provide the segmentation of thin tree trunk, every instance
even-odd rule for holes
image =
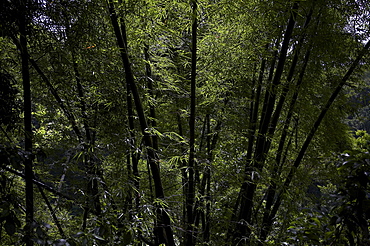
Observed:
[[[40,185],[37,185],[38,188],[40,193],[44,200],[49,210],[55,224],[56,225],[59,232],[62,238],[66,238],[65,234],[61,225],[56,215],[55,216],[55,212],[52,207],[45,193]]]
[[[137,111],[141,129],[143,136],[144,143],[147,149],[148,161],[153,178],[156,198],[159,199],[164,200],[164,193],[158,163],[158,158],[154,149],[150,133],[147,132],[148,126],[147,122],[134,77],[131,69],[131,65],[129,61],[127,50],[124,40],[126,40],[126,32],[122,33],[119,25],[113,1],[108,0],[108,7],[111,20],[114,31],[120,51],[121,56],[125,71],[126,80],[130,87],[134,99],[136,110]],[[155,240],[155,245],[165,244],[169,246],[175,245],[172,231],[170,218],[163,205],[156,203],[156,222],[154,230]]]
[[[187,231],[185,241],[185,245],[190,246],[194,245],[195,240],[194,239],[194,214],[195,186],[194,174],[195,168],[195,131],[196,97],[196,69],[197,47],[197,5],[196,0],[192,0],[192,38],[191,61],[191,91],[190,95],[191,99],[190,106],[189,133],[190,131],[189,140],[189,148],[188,178],[186,206],[187,214]]]
[[[146,80],[149,91],[150,98],[149,101],[149,118],[148,123],[150,127],[155,128],[157,127],[156,122],[157,124],[156,117],[156,113],[154,105],[154,93],[152,77],[150,64],[149,53],[149,47],[145,43],[144,48],[144,58],[146,62],[145,67]],[[153,201],[153,190],[152,181],[150,173],[150,169],[149,165],[147,165],[149,181],[149,186],[151,197],[151,201]],[[152,134],[152,138],[153,148],[156,151],[158,151],[158,138],[156,134]],[[120,26],[124,26],[124,23],[123,25]]]
[[[204,220],[202,224],[203,237],[203,241],[204,245],[209,243],[211,234],[210,233],[211,223],[210,219],[211,217],[210,212],[211,214],[211,202],[212,204],[211,197],[211,165],[213,161],[214,155],[213,150],[215,149],[221,127],[221,122],[218,122],[214,130],[214,134],[211,138],[210,135],[207,140],[207,148],[208,162],[209,162],[206,168],[204,175],[206,180],[205,183],[206,187],[205,194],[205,200],[206,206],[205,211]],[[207,126],[207,131],[209,135],[211,133],[210,124],[210,119],[208,119]]]
[[[84,143],[83,137],[81,132],[78,127],[75,119],[72,113],[68,110],[63,101],[58,94],[54,87],[35,61],[27,54],[27,58],[43,80],[61,108],[64,113],[71,124],[74,131],[77,136],[80,143]],[[77,66],[73,55],[73,68],[75,73],[79,99],[80,97],[80,104],[81,110],[83,117],[83,122],[86,134],[87,143],[91,143],[91,137],[90,130],[89,126],[87,122],[86,109],[86,104],[84,99],[83,90],[80,79],[80,77]],[[95,205],[98,198],[97,193],[98,195],[97,188],[97,182],[96,178],[93,178],[89,181],[88,190],[90,190],[97,195],[92,195]],[[94,211],[94,214],[100,214],[101,209],[99,204],[96,205],[98,206],[94,205],[97,211]],[[86,225],[87,214],[85,214],[84,216],[83,229]],[[89,150],[89,145],[84,144],[84,151]],[[22,45],[17,42],[14,43],[18,46]],[[88,205],[85,209],[90,210]],[[95,169],[96,167],[90,167],[91,169]],[[13,36],[12,38],[14,41],[15,39]],[[87,156],[88,160],[90,158]]]
[[[181,172],[182,183],[180,184],[182,185],[183,197],[184,200],[182,204],[182,220],[181,218],[182,225],[181,223],[182,228],[185,228],[186,224],[186,201],[186,187],[187,181],[186,164],[187,166],[186,160],[182,159],[180,162],[180,164],[179,168]],[[177,119],[179,135],[182,137],[184,137],[183,132],[182,122],[180,113],[178,111],[177,115]],[[181,154],[182,156],[185,152],[186,154],[186,146],[185,148],[184,144],[181,144]],[[185,237],[186,231],[185,233],[184,231],[184,239]]]
[[[139,191],[140,187],[138,165],[139,157],[141,153],[141,146],[139,151],[137,150],[136,141],[134,118],[135,118],[134,113],[134,108],[132,102],[132,96],[130,84],[128,80],[126,80],[126,89],[127,93],[126,97],[128,122],[130,139],[129,140],[129,152],[127,158],[127,165],[128,179],[132,180],[135,190],[133,191],[135,195],[135,208],[138,209],[140,202],[140,198]],[[125,22],[122,18],[120,21],[120,31],[122,34],[126,32]],[[127,198],[129,207],[132,207],[132,194],[129,190],[129,194]],[[150,176],[150,171],[148,167],[149,186],[150,188],[150,194],[152,194],[152,188]],[[123,46],[127,47],[127,39],[124,34],[122,37]],[[121,0],[119,0],[119,4],[123,4]],[[140,233],[139,237],[142,235]]]
[[[343,87],[356,68],[363,57],[368,51],[370,47],[370,41],[368,41],[354,61],[335,89],[325,105],[322,109],[310,131],[307,136],[303,144],[285,181],[282,187],[280,192],[277,196],[277,198],[271,211],[269,218],[271,224],[282,202],[284,196],[289,186],[292,181],[296,171],[300,165],[305,154],[321,123],[331,106],[334,102],[341,91]]]
[[[205,164],[204,169],[203,177],[201,181],[200,180],[199,167],[196,172],[196,176],[195,180],[198,185],[199,194],[199,198],[197,200],[194,205],[194,227],[199,230],[199,225],[202,220],[202,230],[204,226],[205,220],[205,201],[204,196],[205,198],[206,185],[208,181],[207,170],[209,166],[208,152],[210,147],[210,137],[211,139],[209,124],[210,116],[208,113],[205,117],[203,125],[202,132],[201,141],[199,147],[199,153],[201,153],[203,149],[203,138],[206,138],[206,143],[207,159],[208,159]],[[195,238],[194,243],[195,245],[197,242]],[[202,231],[199,233],[203,233],[203,230]]]
[[[57,102],[59,106],[70,123],[74,132],[76,135],[80,144],[84,142],[84,137],[83,137],[81,132],[77,125],[77,122],[74,116],[69,110],[66,106],[56,90],[50,81],[38,65],[33,59],[29,57],[29,60],[31,64],[35,69],[45,83],[51,93]],[[91,136],[87,122],[86,118],[84,118],[84,123],[86,130],[87,128],[86,132],[87,136]],[[100,213],[98,208],[98,210],[93,212],[96,216]],[[90,210],[89,206],[84,206],[84,210]],[[81,227],[85,228],[86,226],[86,222],[84,218],[83,226]],[[86,111],[86,106],[85,106],[81,109],[83,113],[84,112]],[[80,84],[79,86],[79,90],[83,90]],[[80,93],[82,92],[78,92],[80,97],[84,95]],[[93,143],[93,139],[91,139],[91,137],[87,137],[89,140],[90,138]],[[87,219],[87,214],[83,217]],[[83,148],[88,149],[86,146]]]
[[[137,149],[135,148],[137,148],[135,140],[136,138],[135,134],[134,119],[133,110],[132,99],[129,87],[127,87],[127,101],[128,121],[130,134],[129,145],[129,150],[127,163],[128,167],[129,177],[128,178],[133,181],[133,185],[136,190],[133,192],[137,195],[135,195],[135,201],[136,207],[139,206],[140,201],[138,192],[140,187],[139,179],[140,179],[139,175],[138,166],[138,157],[141,153],[136,153]],[[132,173],[131,172],[131,167],[132,169]],[[132,174],[132,178],[130,176]]]
[[[155,98],[155,94],[154,92],[152,75],[150,63],[149,53],[149,49],[148,45],[145,45],[144,50],[144,56],[146,63],[145,67],[146,73],[146,79],[149,91],[150,98],[149,101],[149,118],[150,116],[149,124],[152,128],[156,128],[157,124],[156,119],[156,114],[154,102]],[[153,144],[153,148],[158,151],[158,139],[156,134],[153,134],[152,138]]]
[[[280,162],[281,158],[282,151],[284,147],[286,138],[286,133],[290,124],[290,119],[291,121],[294,106],[297,99],[298,94],[298,89],[303,79],[304,72],[308,62],[310,47],[304,59],[304,64],[301,72],[296,86],[297,88],[293,96],[286,121],[284,127],[281,139],[280,140],[275,165],[274,169],[272,173],[273,174],[272,183],[269,187],[267,192],[266,205],[263,218],[262,227],[260,235],[260,245],[264,241],[267,236],[266,231],[266,225],[268,228],[268,217],[270,210],[275,194],[276,185],[275,180],[278,176],[277,170]],[[302,46],[306,35],[303,32],[303,34],[295,47],[294,54],[290,68],[287,77],[287,82],[284,84],[282,92],[273,115],[271,121],[268,133],[269,137],[266,142],[266,153],[268,153],[271,145],[272,139],[276,129],[278,121],[281,115],[281,112],[291,85],[295,71],[298,62],[300,51]],[[304,31],[306,30],[311,20],[311,18],[313,11],[312,7],[307,17],[304,26]]]
[[[298,94],[300,86],[302,83],[306,68],[309,60],[310,52],[310,46],[306,53],[304,60],[303,66],[300,73],[299,77],[297,81],[295,91],[291,100],[288,111],[280,139],[278,148],[275,160],[276,162],[274,168],[272,172],[273,176],[271,183],[266,193],[266,203],[263,218],[262,227],[261,231],[260,238],[262,242],[266,239],[268,231],[270,230],[271,225],[271,221],[269,221],[270,217],[271,207],[275,198],[277,185],[275,180],[278,178],[281,172],[281,166],[283,162],[282,159],[283,155],[283,151],[288,133],[288,129],[290,125],[291,120],[293,117],[294,107],[298,98]]]
[[[259,129],[259,133],[257,137],[254,155],[254,163],[252,171],[261,172],[265,162],[266,156],[268,150],[267,146],[269,126],[270,126],[272,114],[275,107],[276,95],[276,91],[277,87],[280,83],[281,78],[284,68],[291,37],[294,27],[297,14],[298,4],[296,1],[293,6],[291,15],[285,32],[281,50],[280,51],[279,60],[276,68],[274,77],[272,81],[272,85],[268,87],[265,96],[264,103],[261,115],[261,120]],[[233,242],[237,242],[240,238],[245,236],[248,237],[250,233],[248,224],[251,224],[251,220],[253,205],[254,195],[257,187],[256,180],[247,180],[242,184],[247,187],[244,188],[241,194],[240,208],[238,220],[243,223],[238,223]],[[246,176],[248,179],[249,175]]]
[[[82,204],[80,204],[73,198],[56,190],[50,186],[49,186],[43,182],[37,179],[33,178],[32,181],[35,184],[52,193],[55,195],[62,197],[66,199],[74,202],[77,204],[82,206]],[[4,169],[5,170],[24,179],[26,179],[25,174],[21,173],[17,171],[7,167],[3,167]]]
[[[59,181],[59,186],[58,184],[57,191],[60,192],[61,192],[63,184],[64,184],[66,175],[71,158],[71,155],[69,154],[67,154],[67,159],[65,163],[63,165],[63,171],[61,177]],[[56,206],[57,207],[59,203],[60,198],[58,197],[54,202],[54,206]]]
[[[72,55],[73,69],[75,74],[75,78],[77,87],[77,92],[79,100],[79,104],[82,116],[83,122],[83,126],[85,130],[85,137],[86,141],[83,143],[84,161],[84,165],[86,169],[86,173],[88,177],[87,192],[88,198],[87,196],[88,201],[87,208],[84,212],[83,230],[86,229],[86,222],[88,214],[91,209],[90,205],[91,205],[96,214],[99,215],[101,214],[101,208],[99,194],[97,177],[98,175],[98,169],[97,164],[92,161],[90,150],[94,147],[91,144],[91,137],[89,124],[88,124],[86,103],[84,93],[83,87],[81,81],[81,76],[78,69],[78,65],[73,50]],[[67,32],[68,34],[68,27]]]
[[[259,107],[260,95],[261,97],[262,84],[264,76],[266,64],[266,59],[263,59],[261,63],[261,67],[260,67],[256,90],[252,92],[252,100],[250,108],[251,108],[249,129],[250,131],[248,138],[247,155],[246,157],[247,161],[244,172],[246,176],[249,175],[250,170],[252,163],[252,155],[255,139],[257,128],[257,124]],[[241,196],[245,194],[247,187],[247,182],[244,182],[239,192],[238,197],[236,201],[230,221],[233,222],[237,220],[237,215],[239,207],[240,209]],[[229,226],[228,231],[226,238],[227,241],[233,235],[234,238],[239,238],[237,230],[234,231],[235,227],[233,226]],[[273,59],[271,67],[274,67],[275,61],[277,59]],[[276,57],[276,54],[273,56]]]
[[[27,1],[21,1],[20,10],[19,22],[20,42],[20,47],[22,67],[23,92],[24,108],[24,124],[25,152],[26,154],[24,163],[25,169],[25,185],[26,207],[26,212],[25,241],[27,246],[31,246],[34,244],[32,238],[33,240],[34,234],[32,224],[34,220],[34,204],[33,181],[33,175],[32,144],[32,121],[31,94],[31,90],[29,68],[28,58],[27,37],[27,23],[26,19],[27,15]]]
[[[266,142],[268,139],[268,134],[269,128],[271,124],[271,119],[275,107],[277,86],[281,83],[281,78],[284,68],[290,41],[293,31],[297,15],[298,3],[295,1],[292,11],[285,33],[279,57],[278,63],[276,68],[274,77],[272,81],[272,86],[267,88],[262,111],[260,128],[256,144],[255,157],[254,156],[257,170],[261,171],[266,157]]]
[[[76,135],[78,139],[79,143],[83,142],[83,138],[82,134],[77,125],[76,118],[75,120],[74,116],[68,109],[61,98],[60,97],[57,91],[54,87],[53,85],[35,61],[31,58],[29,58],[29,60],[32,65],[40,76],[48,88],[51,94],[53,95],[59,106],[62,110],[64,114],[69,121],[72,127],[72,128]]]

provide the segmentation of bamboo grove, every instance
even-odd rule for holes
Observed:
[[[352,99],[368,84],[364,76],[367,66],[370,33],[369,26],[369,2],[360,0],[276,0],[205,1],[107,0],[2,0],[0,11],[0,75],[1,79],[0,108],[0,183],[0,239],[3,245],[295,245],[365,245],[369,240],[367,196],[362,194],[369,182],[366,169],[356,169],[362,183],[356,202],[359,216],[345,217],[342,204],[330,200],[331,194],[340,194],[352,184],[348,179],[347,166],[338,168],[337,163],[360,162],[368,158],[359,154],[341,155],[346,150],[368,152],[362,143],[368,138],[365,132],[354,141],[353,130],[345,122],[358,106]],[[312,187],[320,192],[312,195]],[[342,200],[351,198],[343,194]]]

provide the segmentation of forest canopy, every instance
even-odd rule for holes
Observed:
[[[368,245],[370,241],[369,229],[370,215],[370,143],[368,110],[369,94],[369,57],[370,37],[369,20],[370,2],[362,0],[238,0],[143,1],[127,0],[1,0],[0,24],[0,240],[2,245],[187,245]]]

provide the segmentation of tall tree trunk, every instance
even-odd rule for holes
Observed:
[[[140,153],[136,153],[137,149],[136,148],[136,141],[134,122],[134,116],[133,109],[131,92],[130,91],[130,87],[127,87],[127,104],[128,122],[130,134],[129,145],[129,150],[127,162],[128,166],[129,177],[128,178],[133,181],[133,185],[136,190],[133,192],[137,195],[135,195],[135,201],[136,207],[139,206],[140,201],[138,191],[140,187],[139,179],[140,179],[139,175],[138,166],[138,158]],[[131,172],[132,169],[132,174]]]
[[[162,184],[157,155],[153,147],[153,142],[149,132],[147,132],[148,126],[139,94],[137,89],[135,80],[132,72],[131,65],[129,60],[126,46],[124,40],[127,40],[125,32],[121,33],[120,25],[119,25],[113,1],[108,0],[108,8],[112,24],[116,38],[119,47],[122,60],[125,71],[125,75],[126,81],[129,85],[134,101],[140,124],[140,126],[143,136],[144,143],[147,149],[148,161],[152,174],[153,179],[154,181],[155,195],[157,199],[164,200],[164,193]],[[165,244],[169,246],[175,245],[172,231],[170,218],[161,202],[155,204],[156,208],[156,222],[154,230],[155,240],[155,245]],[[122,22],[124,23],[122,18]]]
[[[196,97],[196,69],[197,47],[197,4],[195,0],[192,0],[192,38],[191,61],[191,91],[190,98],[191,96],[190,108],[189,131],[190,132],[189,139],[189,152],[188,173],[187,197],[186,201],[187,219],[187,232],[185,241],[185,245],[189,246],[194,245],[195,240],[194,239],[194,214],[193,207],[194,209],[195,189],[195,182],[194,178],[195,164],[195,131]]]
[[[182,213],[181,224],[182,228],[185,228],[186,224],[186,202],[187,180],[187,175],[186,170],[187,162],[185,159],[181,159],[180,163],[179,168],[181,171],[181,177],[182,181],[181,181],[183,196],[184,201],[182,203]],[[179,112],[177,112],[177,122],[179,134],[182,137],[184,137],[183,129],[181,116]],[[182,155],[187,152],[186,148],[185,143],[181,144],[181,153]],[[186,231],[184,230],[183,234],[184,238],[185,238]]]
[[[55,214],[55,212],[52,207],[43,189],[40,185],[37,185],[38,188],[40,193],[46,204],[52,217],[55,224],[58,230],[60,235],[62,238],[66,238],[65,234],[58,218]]]
[[[274,217],[275,217],[278,210],[279,209],[286,191],[287,191],[289,186],[293,179],[296,171],[300,165],[305,154],[320,125],[326,114],[336,99],[349,78],[357,67],[362,58],[367,54],[370,47],[370,41],[368,41],[351,65],[347,72],[343,77],[339,83],[322,109],[315,122],[308,134],[298,154],[288,175],[286,178],[284,183],[280,191],[277,196],[276,200],[273,207],[272,206],[271,212],[269,218],[270,223],[272,223]]]
[[[73,70],[74,70],[77,89],[77,93],[79,100],[79,105],[82,115],[83,125],[85,132],[85,139],[87,140],[82,143],[83,147],[84,157],[84,164],[88,178],[87,190],[88,200],[87,209],[84,213],[83,229],[86,229],[86,225],[88,214],[92,207],[95,214],[99,216],[101,213],[101,208],[99,195],[98,180],[97,181],[98,173],[98,168],[97,164],[93,161],[91,156],[92,140],[90,131],[90,127],[88,123],[86,102],[83,88],[77,62],[74,52],[73,50],[72,53]],[[68,28],[66,29],[67,33],[68,33]]]
[[[219,134],[219,132],[221,128],[221,122],[218,122],[215,128],[214,129],[214,133],[212,137],[210,135],[211,133],[210,120],[208,117],[207,126],[207,132],[209,136],[207,138],[207,146],[208,164],[204,173],[204,176],[206,180],[205,183],[206,188],[205,191],[205,203],[206,205],[205,210],[204,219],[202,223],[203,239],[203,243],[205,244],[209,244],[211,233],[210,235],[211,221],[211,202],[212,204],[211,197],[211,165],[213,161],[214,157],[214,153],[213,151],[216,147],[216,143],[218,142]]]
[[[34,244],[32,240],[34,236],[32,224],[34,220],[34,204],[33,181],[33,168],[32,139],[33,135],[32,128],[32,120],[31,116],[32,112],[31,103],[31,90],[29,68],[28,57],[29,59],[27,44],[27,13],[28,1],[21,1],[20,6],[19,26],[20,38],[20,47],[22,67],[23,92],[24,108],[24,127],[25,149],[26,154],[24,163],[25,171],[25,185],[26,207],[26,216],[25,237],[25,241],[27,246],[31,246]]]
[[[257,87],[255,91],[253,89],[251,98],[252,100],[250,106],[250,115],[249,130],[247,152],[246,158],[247,162],[244,172],[246,176],[249,175],[250,170],[252,163],[252,155],[255,139],[257,128],[257,122],[259,107],[259,103],[261,95],[262,88],[262,84],[264,76],[266,64],[266,59],[263,59],[260,66],[258,79],[257,83]],[[239,207],[240,209],[241,196],[245,194],[247,187],[247,182],[244,182],[241,187],[239,192],[238,197],[234,206],[232,215],[230,221],[233,222],[237,220],[237,215]],[[228,240],[233,235],[234,238],[239,238],[240,236],[233,226],[229,226],[227,235],[225,240]],[[275,60],[274,58],[271,67],[275,67]],[[275,53],[273,57],[276,57],[276,51]],[[255,81],[253,84],[256,85]],[[272,72],[269,73],[272,75]]]
[[[149,91],[150,98],[149,101],[149,116],[148,125],[153,128],[156,128],[157,121],[156,120],[156,113],[154,103],[154,94],[153,83],[150,64],[149,53],[149,46],[145,44],[144,47],[144,58],[146,62],[145,67],[146,80]],[[156,134],[152,134],[152,138],[153,148],[156,151],[158,151],[158,138]],[[152,180],[153,179],[149,178],[149,186],[151,197],[151,201],[153,201],[153,191]],[[150,173],[150,169],[149,165],[147,165],[148,175],[148,177],[151,177]],[[124,27],[124,24],[120,25]],[[123,29],[122,32],[123,34]]]
[[[283,152],[286,141],[288,134],[288,129],[290,125],[293,115],[294,109],[298,96],[299,89],[302,83],[305,72],[309,59],[311,47],[309,47],[307,51],[304,59],[302,68],[300,72],[299,77],[297,81],[295,90],[289,106],[288,111],[280,139],[278,148],[275,160],[276,162],[272,172],[273,177],[270,185],[266,193],[266,203],[263,218],[262,227],[260,235],[260,240],[263,242],[266,238],[271,226],[272,221],[269,220],[270,218],[271,207],[275,198],[277,185],[275,180],[278,179],[281,172],[281,166],[283,163]]]
[[[269,129],[271,122],[271,118],[275,107],[276,95],[276,91],[277,87],[280,83],[281,78],[284,68],[290,41],[293,31],[297,14],[298,4],[296,1],[292,8],[291,15],[286,28],[277,66],[275,72],[271,85],[267,87],[263,107],[261,114],[261,118],[259,130],[256,142],[256,147],[254,153],[254,163],[251,171],[262,172],[268,149],[267,146]],[[254,195],[257,187],[256,180],[251,180],[250,175],[246,175],[246,179],[242,185],[247,187],[241,190],[239,215],[238,218],[238,222],[236,232],[234,235],[234,242],[239,241],[243,237],[249,237],[250,232],[248,224],[251,224],[251,220],[253,205]]]
[[[203,127],[201,139],[206,138],[206,151],[205,156],[206,160],[204,164],[204,168],[203,175],[201,181],[197,181],[199,188],[199,199],[195,202],[194,209],[194,227],[198,229],[201,221],[201,230],[198,234],[203,236],[202,244],[208,242],[210,237],[209,233],[210,227],[209,221],[210,217],[209,211],[210,213],[210,177],[211,179],[210,167],[213,157],[212,151],[217,141],[219,128],[222,126],[220,122],[216,125],[215,129],[215,133],[212,137],[210,122],[210,114],[206,114]],[[201,152],[202,150],[202,140],[198,151]],[[195,240],[201,237],[195,237],[194,244],[198,242]]]
[[[149,103],[149,113],[150,111],[149,118],[150,116],[149,124],[152,128],[156,128],[157,124],[156,118],[155,101],[155,95],[153,85],[152,73],[150,63],[149,50],[149,46],[145,44],[144,51],[144,58],[146,62],[145,69],[146,79],[149,91],[150,98]],[[158,140],[157,135],[154,134],[152,137],[153,141],[153,148],[158,151]]]
[[[72,65],[76,84],[78,100],[78,105],[80,109],[82,117],[82,121],[83,127],[85,131],[85,136],[80,143],[83,149],[82,148],[84,159],[83,157],[84,166],[86,174],[88,181],[86,189],[87,199],[87,203],[83,218],[82,229],[85,230],[88,216],[89,212],[92,211],[99,216],[101,213],[101,208],[98,181],[99,172],[99,168],[97,162],[93,161],[92,154],[92,148],[94,148],[92,138],[90,127],[88,122],[86,100],[85,101],[84,91],[78,66],[76,54],[73,46],[71,49],[72,61]],[[63,7],[62,13],[66,30],[65,30],[67,39],[69,39],[71,31],[70,14]]]
[[[298,96],[298,89],[302,82],[306,67],[308,63],[310,51],[310,47],[309,46],[307,53],[304,57],[303,66],[301,71],[296,85],[296,89],[294,94],[288,111],[288,115],[285,122],[283,129],[282,135],[280,139],[278,150],[276,158],[276,162],[272,173],[273,177],[270,185],[266,194],[266,207],[265,207],[261,231],[260,236],[261,241],[260,242],[261,246],[267,235],[266,232],[268,231],[269,223],[268,221],[270,209],[275,195],[276,184],[275,179],[279,177],[278,171],[281,159],[282,152],[285,145],[286,138],[289,125],[292,117],[294,106]],[[271,145],[272,139],[275,133],[278,121],[281,115],[281,112],[291,85],[299,58],[301,48],[306,37],[305,32],[311,20],[313,12],[313,7],[312,7],[306,18],[306,20],[303,29],[303,33],[297,44],[294,48],[294,54],[290,68],[287,77],[287,81],[283,86],[282,92],[272,117],[271,122],[268,133],[270,137],[266,143],[266,153],[268,152]]]
[[[62,110],[64,114],[70,123],[72,127],[72,128],[76,135],[78,139],[79,143],[83,142],[83,137],[81,132],[77,125],[77,124],[76,120],[74,116],[66,106],[53,85],[42,70],[41,69],[36,62],[36,61],[31,58],[29,58],[30,62],[34,68],[40,76],[46,85],[48,89],[55,99]]]

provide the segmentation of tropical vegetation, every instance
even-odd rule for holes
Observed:
[[[368,112],[370,28],[368,19],[370,3],[363,0],[189,0],[142,0],[1,0],[0,16],[0,240],[2,245],[265,245],[368,245],[370,241],[369,229],[370,215],[370,142]]]

